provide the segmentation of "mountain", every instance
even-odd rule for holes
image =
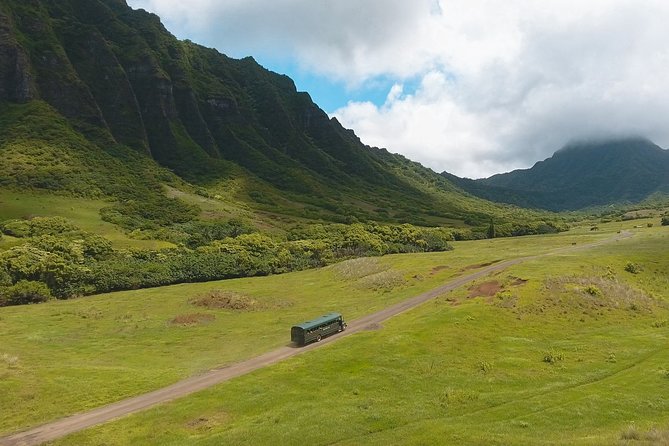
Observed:
[[[477,196],[494,201],[556,211],[584,209],[588,207],[621,203],[634,203],[642,201],[656,194],[669,194],[669,151],[664,150],[647,139],[639,138],[625,138],[612,140],[581,142],[569,144],[544,161],[537,162],[532,168],[516,170],[508,173],[495,175],[485,179],[473,180],[459,178],[447,173],[442,174],[445,178]]]
[[[228,196],[265,212],[336,221],[364,219],[425,224],[460,224],[466,220],[475,224],[487,221],[490,216],[512,216],[512,210],[469,195],[441,176],[401,156],[364,145],[357,136],[319,108],[306,92],[298,92],[291,78],[268,71],[251,58],[237,60],[189,41],[179,41],[164,28],[157,16],[142,10],[133,10],[122,0],[0,0],[0,143],[0,155],[7,161],[0,165],[0,186],[41,189],[84,196],[110,196],[131,204],[147,194],[156,193],[164,183],[178,188],[190,187],[207,196]]]

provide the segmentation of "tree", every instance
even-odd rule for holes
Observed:
[[[491,239],[494,238],[495,238],[496,233],[494,223],[492,218],[491,217],[490,222],[487,232],[487,238]]]
[[[44,302],[52,298],[50,290],[45,284],[41,282],[22,280],[11,286],[0,289],[0,306],[5,305],[17,305]]]

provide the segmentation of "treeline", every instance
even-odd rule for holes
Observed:
[[[540,220],[538,221],[521,221],[501,223],[495,223],[491,221],[488,225],[474,227],[476,228],[454,229],[452,232],[454,240],[476,240],[490,238],[551,234],[568,231],[570,226],[563,221]]]
[[[272,274],[323,266],[342,259],[358,256],[376,256],[391,253],[442,251],[452,249],[448,242],[454,239],[451,232],[442,228],[421,228],[409,225],[352,224],[315,225],[291,230],[285,239],[278,239],[256,232],[239,221],[203,222],[189,222],[171,229],[173,236],[179,238],[179,247],[154,251],[144,250],[115,250],[107,239],[81,230],[61,217],[40,217],[29,220],[10,220],[0,225],[2,233],[21,239],[21,244],[0,253],[0,306],[42,302],[54,298],[65,299],[76,296],[189,282],[195,282]]]

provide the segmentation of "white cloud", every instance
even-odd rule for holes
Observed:
[[[237,56],[260,55],[267,57],[294,57],[306,69],[354,84],[379,74],[390,73],[405,76],[413,74],[418,66],[431,63],[430,57],[424,57],[425,50],[418,49],[406,37],[413,34],[423,34],[424,24],[435,12],[436,0],[333,0],[327,1],[305,0],[222,0],[132,0],[128,3],[135,8],[144,8],[156,13],[164,19],[170,29],[176,29],[201,43],[205,43]]]
[[[662,2],[609,1],[587,2],[498,2],[494,3],[443,1],[442,34],[438,66],[447,68],[425,73],[415,94],[399,96],[393,92],[383,106],[351,103],[334,113],[343,125],[354,128],[364,141],[400,152],[435,169],[473,177],[487,176],[493,173],[528,166],[546,157],[571,139],[637,134],[649,137],[665,147],[669,146],[669,87],[664,73],[669,73],[669,30],[665,24],[669,16],[669,7]],[[400,83],[392,91],[403,91]],[[448,17],[449,5],[454,15]]]
[[[130,4],[157,12],[169,25],[199,41],[236,55],[254,54],[294,59],[305,69],[359,86],[380,76],[397,80],[383,105],[353,103],[333,113],[346,126],[354,129],[364,142],[402,153],[435,169],[475,177],[524,166],[546,157],[570,139],[598,136],[641,134],[669,147],[669,85],[665,79],[669,69],[669,3],[663,0],[507,0],[503,2],[488,0],[330,0],[275,0],[270,3],[250,0],[179,0],[133,0]],[[420,85],[412,91],[407,79],[420,78]]]

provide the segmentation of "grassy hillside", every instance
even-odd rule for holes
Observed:
[[[505,445],[540,438],[571,443],[593,434],[589,444],[605,444],[619,435],[634,420],[640,430],[666,421],[667,403],[656,390],[666,382],[667,308],[668,235],[663,227],[637,229],[634,238],[593,249],[533,261],[446,296],[387,322],[381,330],[358,334],[333,345],[154,410],[71,437],[61,444],[225,443],[264,444],[274,437],[293,443],[299,437],[315,444],[334,442],[377,444],[404,437],[410,445],[436,439],[473,443],[489,439]],[[7,432],[159,387],[211,367],[240,360],[287,342],[289,325],[327,310],[341,311],[349,320],[436,286],[486,262],[609,237],[622,227],[632,227],[633,222],[602,225],[602,231],[592,232],[588,226],[568,234],[457,243],[456,251],[350,261],[324,269],[271,277],[133,291],[26,307],[0,309],[0,327],[3,332],[2,407],[13,407],[12,416],[4,418],[0,431]],[[200,307],[188,302],[216,288],[236,293],[238,309]],[[504,289],[490,297],[478,296],[493,280]],[[625,272],[628,261],[641,266],[639,274]],[[623,411],[617,386],[627,386]],[[572,436],[562,438],[565,425]],[[555,363],[544,362],[549,353]]]

